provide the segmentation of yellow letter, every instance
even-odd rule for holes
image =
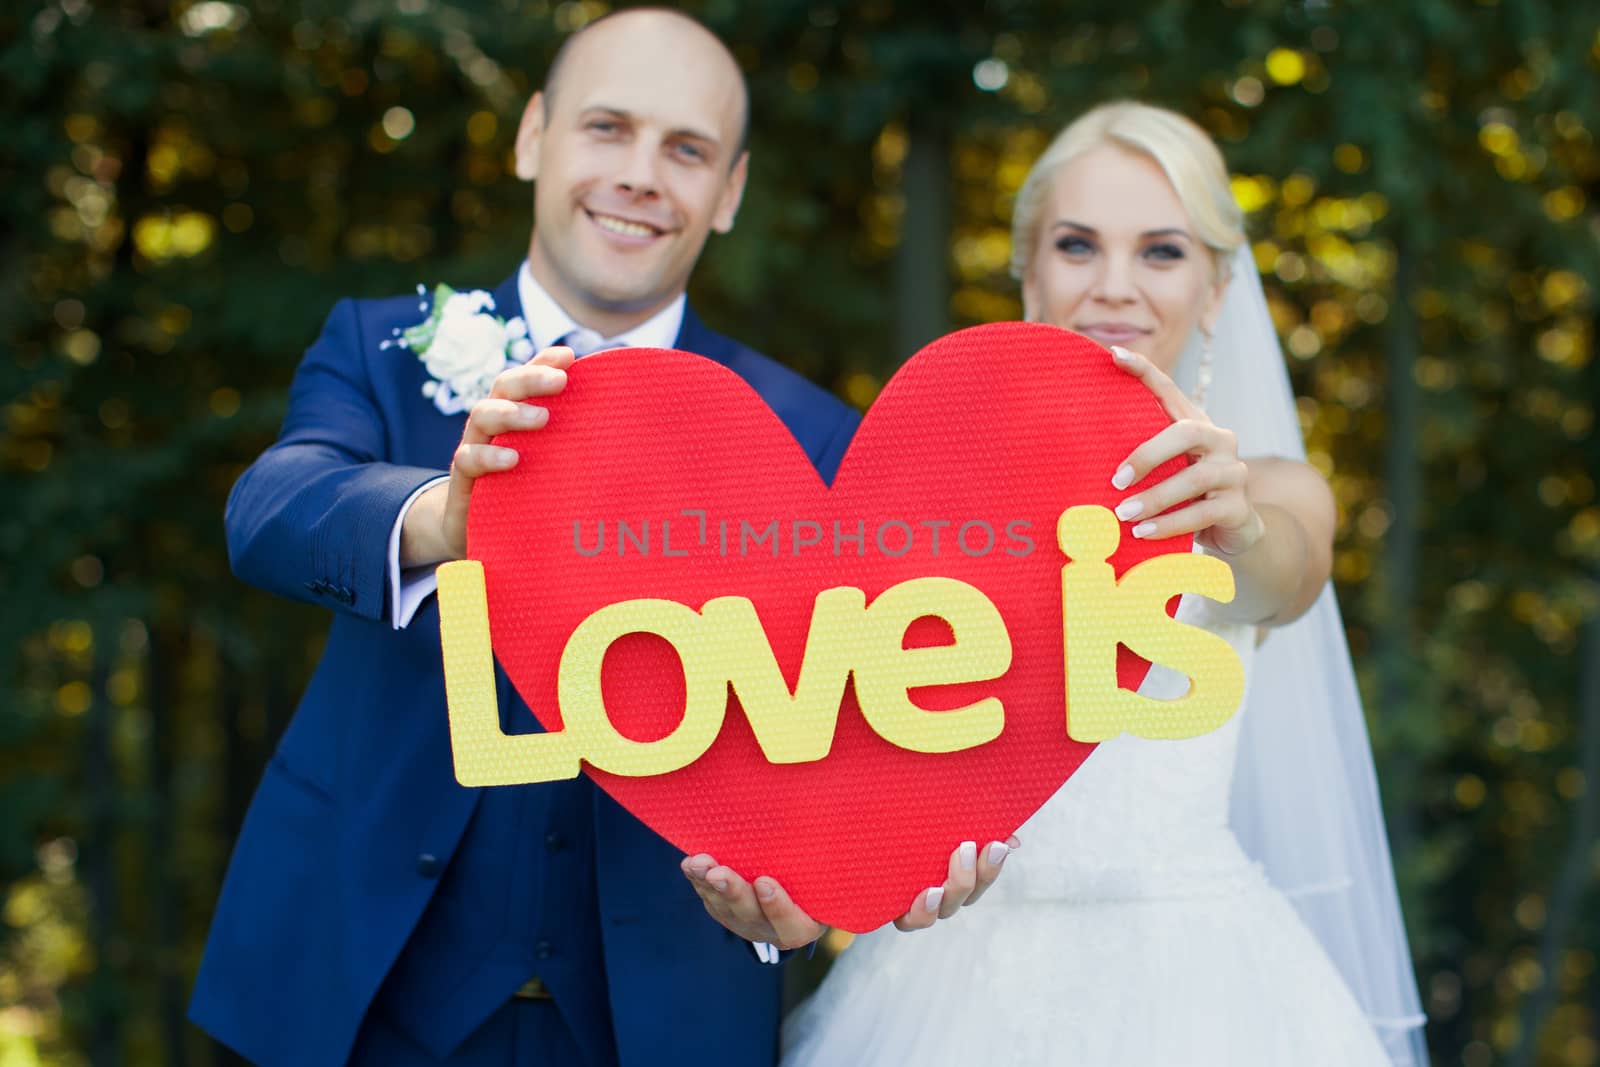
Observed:
[[[809,762],[824,758],[831,749],[844,688],[851,671],[850,655],[861,642],[865,628],[864,595],[860,589],[846,586],[824,590],[817,596],[795,691],[790,692],[751,601],[740,596],[711,599],[702,610],[706,652],[731,682],[766,759],[777,764]]]
[[[1130,569],[1119,582],[1108,560],[1118,546],[1120,527],[1111,512],[1099,506],[1079,506],[1064,511],[1058,522],[1058,545],[1071,560],[1062,570],[1063,617],[1069,737],[1086,743],[1106,740],[1125,732],[1149,739],[1179,739],[1197,736],[1220,727],[1234,714],[1243,696],[1243,667],[1226,640],[1205,630],[1176,622],[1166,614],[1165,605],[1177,593],[1192,592],[1226,603],[1234,597],[1233,571],[1221,560],[1192,553],[1157,556]],[[1192,684],[1188,693],[1178,700],[1156,700],[1119,688],[1116,676],[1116,651],[1119,640],[1140,656],[1186,674]]]
[[[660,599],[637,599],[603,606],[583,621],[569,638],[558,668],[558,692],[563,721],[574,738],[584,760],[596,768],[616,775],[635,777],[662,774],[682,768],[702,756],[719,733],[726,713],[727,682],[715,657],[704,654],[703,621],[694,610],[678,602]],[[601,691],[601,667],[606,651],[617,638],[630,633],[652,633],[671,643],[682,662],[686,684],[686,704],[682,721],[669,735],[654,742],[637,742],[620,734],[610,720]]]
[[[464,786],[494,786],[576,778],[579,771],[578,752],[569,735],[563,731],[506,736],[500,729],[483,569],[478,561],[454,561],[437,568],[441,640],[453,758],[457,781]]]
[[[901,582],[881,593],[867,610],[867,625],[853,676],[863,716],[880,736],[898,747],[925,753],[947,753],[971,748],[992,741],[1003,731],[1004,713],[1001,701],[993,696],[952,710],[930,711],[913,703],[906,690],[918,687],[991,680],[1003,674],[1011,666],[1012,648],[1004,622],[995,606],[981,591],[964,582],[946,577],[924,577]],[[904,649],[905,629],[917,619],[931,614],[947,620],[956,640],[949,645]]]

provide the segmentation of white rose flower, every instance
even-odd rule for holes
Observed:
[[[469,390],[456,385],[469,386],[485,376],[492,378],[505,364],[506,339],[504,327],[489,315],[477,314],[470,299],[459,293],[451,297],[443,309],[437,330],[423,358],[428,373],[437,379],[449,382],[458,393],[464,394]]]
[[[435,290],[434,308],[425,320],[409,328],[395,328],[394,337],[381,343],[380,348],[399,347],[412,349],[433,380],[424,383],[421,391],[440,412],[449,415],[460,414],[491,393],[495,377],[513,363],[507,356],[508,345],[517,353],[530,346],[525,322],[519,317],[506,324],[493,315],[495,304],[492,294],[482,290],[456,292],[441,284]],[[426,297],[427,289],[419,286],[419,293]],[[420,310],[429,311],[425,301]]]
[[[475,314],[479,309],[479,303],[477,299],[478,291],[452,292],[440,310],[442,317],[469,317]]]
[[[496,368],[495,371],[476,376],[464,375],[450,381],[449,384],[454,394],[469,407],[477,401],[489,396],[492,391],[494,379],[501,368]]]

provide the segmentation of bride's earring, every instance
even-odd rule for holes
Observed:
[[[1209,331],[1202,331],[1203,345],[1197,373],[1195,387],[1191,397],[1196,406],[1204,409],[1213,374],[1213,357],[1212,336]]]

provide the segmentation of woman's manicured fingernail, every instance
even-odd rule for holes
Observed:
[[[502,469],[509,468],[516,463],[518,454],[515,450],[501,447],[492,452],[491,460],[494,467]]]
[[[977,849],[975,841],[966,841],[959,846],[958,853],[960,867],[964,870],[975,870],[977,861]]]
[[[1137,498],[1131,498],[1122,502],[1115,510],[1115,514],[1120,520],[1127,521],[1138,517],[1143,511],[1143,503]]]
[[[1113,488],[1120,490],[1125,489],[1134,481],[1134,470],[1130,465],[1124,464],[1118,468],[1112,479]]]
[[[927,912],[932,913],[937,913],[941,905],[944,893],[943,886],[929,889],[926,894],[924,907]]]
[[[988,851],[988,861],[991,866],[998,866],[1003,863],[1010,851],[1007,845],[1001,842],[994,842],[990,844]]]
[[[534,427],[542,416],[541,410],[531,405],[523,404],[516,414],[516,425],[523,427]]]
[[[1132,361],[1132,353],[1120,346],[1112,346],[1111,351],[1115,359],[1121,363],[1127,363]]]
[[[1144,538],[1154,533],[1156,527],[1154,522],[1145,522],[1134,527],[1131,532],[1135,538]]]

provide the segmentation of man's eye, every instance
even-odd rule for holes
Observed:
[[[598,133],[607,134],[616,132],[619,124],[612,120],[591,120],[588,124],[587,128]]]
[[[706,152],[697,145],[686,143],[681,143],[676,146],[677,154],[693,161],[702,161],[707,158]]]

